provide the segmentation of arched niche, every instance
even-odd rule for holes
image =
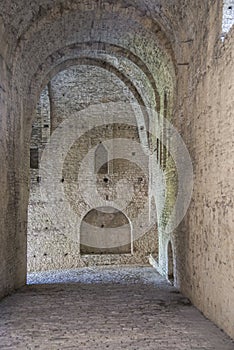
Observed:
[[[84,255],[89,254],[130,254],[132,251],[132,240],[131,225],[129,220],[124,213],[119,210],[109,206],[105,207],[101,207],[90,210],[82,220],[80,228],[80,253]]]

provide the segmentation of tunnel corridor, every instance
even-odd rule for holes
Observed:
[[[0,306],[0,349],[114,349],[232,350],[234,336],[234,182],[233,122],[234,70],[234,0],[1,0],[0,5]]]

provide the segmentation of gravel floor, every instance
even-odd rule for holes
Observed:
[[[157,285],[162,282],[165,286],[165,279],[156,274],[155,270],[153,268],[144,266],[138,266],[133,268],[132,266],[118,267],[108,267],[92,267],[82,268],[71,270],[55,271],[41,272],[37,272],[28,274],[27,283],[28,285],[37,284],[43,284],[66,283],[80,283],[89,284],[104,283],[127,284],[133,284],[137,283],[148,284],[152,285],[153,284]]]

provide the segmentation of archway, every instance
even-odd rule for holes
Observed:
[[[80,250],[81,254],[130,254],[132,251],[132,241],[131,226],[129,220],[123,212],[114,208],[109,206],[110,207],[102,207],[90,210],[83,219],[81,223],[80,234]]]
[[[174,284],[174,263],[173,250],[171,241],[169,241],[167,250],[168,262],[168,274],[167,272],[168,279],[173,286]]]
[[[68,150],[60,149],[65,143],[65,133],[58,138],[58,144],[51,153],[50,141],[57,129],[61,131],[64,120],[71,120],[72,113],[87,110],[89,105],[111,100],[114,94],[123,102],[128,99],[130,101],[134,100],[134,96],[122,81],[112,73],[101,67],[80,65],[70,67],[54,76],[42,93],[38,104],[36,116],[33,123],[31,145],[34,154],[34,149],[38,148],[39,157],[43,154],[55,154],[57,159],[62,153],[66,154],[61,171],[55,171],[50,161],[46,174],[39,170],[44,168],[39,158],[40,169],[30,169],[32,184],[30,194],[28,217],[28,272],[64,269],[68,269],[74,266],[79,267],[96,263],[95,257],[80,255],[80,244],[78,239],[80,235],[77,231],[83,217],[92,207],[106,206],[110,205],[120,208],[124,207],[113,204],[119,194],[124,193],[117,183],[127,178],[133,186],[134,196],[125,212],[130,222],[148,200],[148,185],[147,178],[140,166],[136,164],[136,153],[132,147],[125,151],[124,156],[129,156],[130,160],[118,157],[115,148],[115,159],[108,161],[109,155],[113,149],[113,139],[121,137],[136,143],[140,143],[137,121],[133,114],[133,126],[127,125],[116,118],[116,123],[108,125],[97,125],[76,140]],[[127,238],[127,247],[123,247],[119,250],[114,249],[99,253],[99,261],[104,264],[136,263],[147,263],[147,254],[153,250],[157,256],[157,235],[150,230],[144,237]],[[87,204],[82,198],[81,183],[85,186],[84,192],[93,187],[87,186],[90,175],[97,182],[97,189],[104,203]],[[49,203],[49,195],[43,201],[40,194],[47,174],[51,181],[54,197]],[[78,176],[83,159],[90,150],[92,150],[93,158],[86,171]],[[65,210],[64,203],[66,197],[69,201],[74,215],[78,221]],[[62,187],[65,198],[57,197],[61,190],[56,191],[54,186],[58,186],[59,183]],[[69,140],[71,136],[70,127],[66,134]],[[51,202],[54,209],[52,214],[47,208],[52,207]],[[89,79],[90,76],[95,76],[96,81]],[[89,93],[95,85],[95,93]],[[114,255],[110,257],[103,256],[103,254]],[[124,122],[126,117],[126,108],[124,114]],[[80,123],[78,129],[85,125]],[[132,235],[139,231],[134,229]],[[108,147],[108,141],[112,140]],[[122,254],[128,254],[127,258]]]
[[[49,75],[57,66],[61,65],[60,70],[73,55],[72,50],[77,44],[86,42],[89,47],[89,51],[94,51],[92,44],[103,45],[101,52],[107,51],[106,45],[115,45],[116,51],[114,55],[120,72],[123,65],[119,60],[120,54],[125,56],[124,65],[128,59],[133,63],[128,68],[129,74],[142,84],[144,80],[136,69],[137,64],[147,76],[153,77],[149,81],[154,84],[154,80],[160,77],[157,87],[159,91],[163,91],[164,86],[170,84],[172,89],[174,85],[174,51],[172,46],[174,35],[173,26],[168,25],[172,17],[168,14],[168,22],[162,19],[161,12],[152,9],[155,14],[152,20],[150,15],[146,17],[142,16],[146,9],[145,5],[141,4],[131,9],[132,15],[126,9],[125,3],[121,2],[110,7],[108,2],[100,3],[91,0],[88,5],[81,2],[69,4],[65,7],[54,5],[48,7],[45,11],[40,7],[38,12],[34,8],[35,16],[31,22],[31,16],[25,21],[19,22],[17,42],[13,40],[15,35],[7,37],[7,30],[5,39],[9,44],[8,56],[9,60],[8,65],[12,90],[9,89],[9,97],[12,122],[9,126],[15,150],[10,158],[12,174],[7,175],[9,180],[9,189],[12,188],[12,181],[15,181],[15,195],[10,192],[9,207],[14,208],[14,212],[6,224],[9,237],[16,237],[8,240],[13,244],[6,250],[11,252],[10,257],[5,259],[10,262],[10,268],[2,271],[15,271],[9,274],[9,283],[3,284],[3,294],[25,283],[26,275],[26,247],[27,215],[29,187],[29,150],[32,116],[41,91],[50,80]],[[91,19],[97,11],[103,12],[103,16],[94,25]],[[16,7],[18,16],[24,15],[25,7],[20,5]],[[33,150],[31,155],[37,157],[37,151]],[[126,37],[126,24],[130,30]],[[87,33],[91,33],[91,37],[87,38]],[[67,56],[63,53],[67,48]],[[52,33],[57,33],[53,39]],[[11,17],[15,17],[14,10]],[[77,51],[73,53],[77,57]],[[115,19],[113,28],[113,17]],[[8,119],[9,114],[5,113]]]

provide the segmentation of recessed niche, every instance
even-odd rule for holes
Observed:
[[[80,229],[80,254],[127,254],[131,253],[131,247],[132,243],[131,230],[130,222],[124,213],[112,207],[107,206],[93,209],[86,215],[82,221]]]

